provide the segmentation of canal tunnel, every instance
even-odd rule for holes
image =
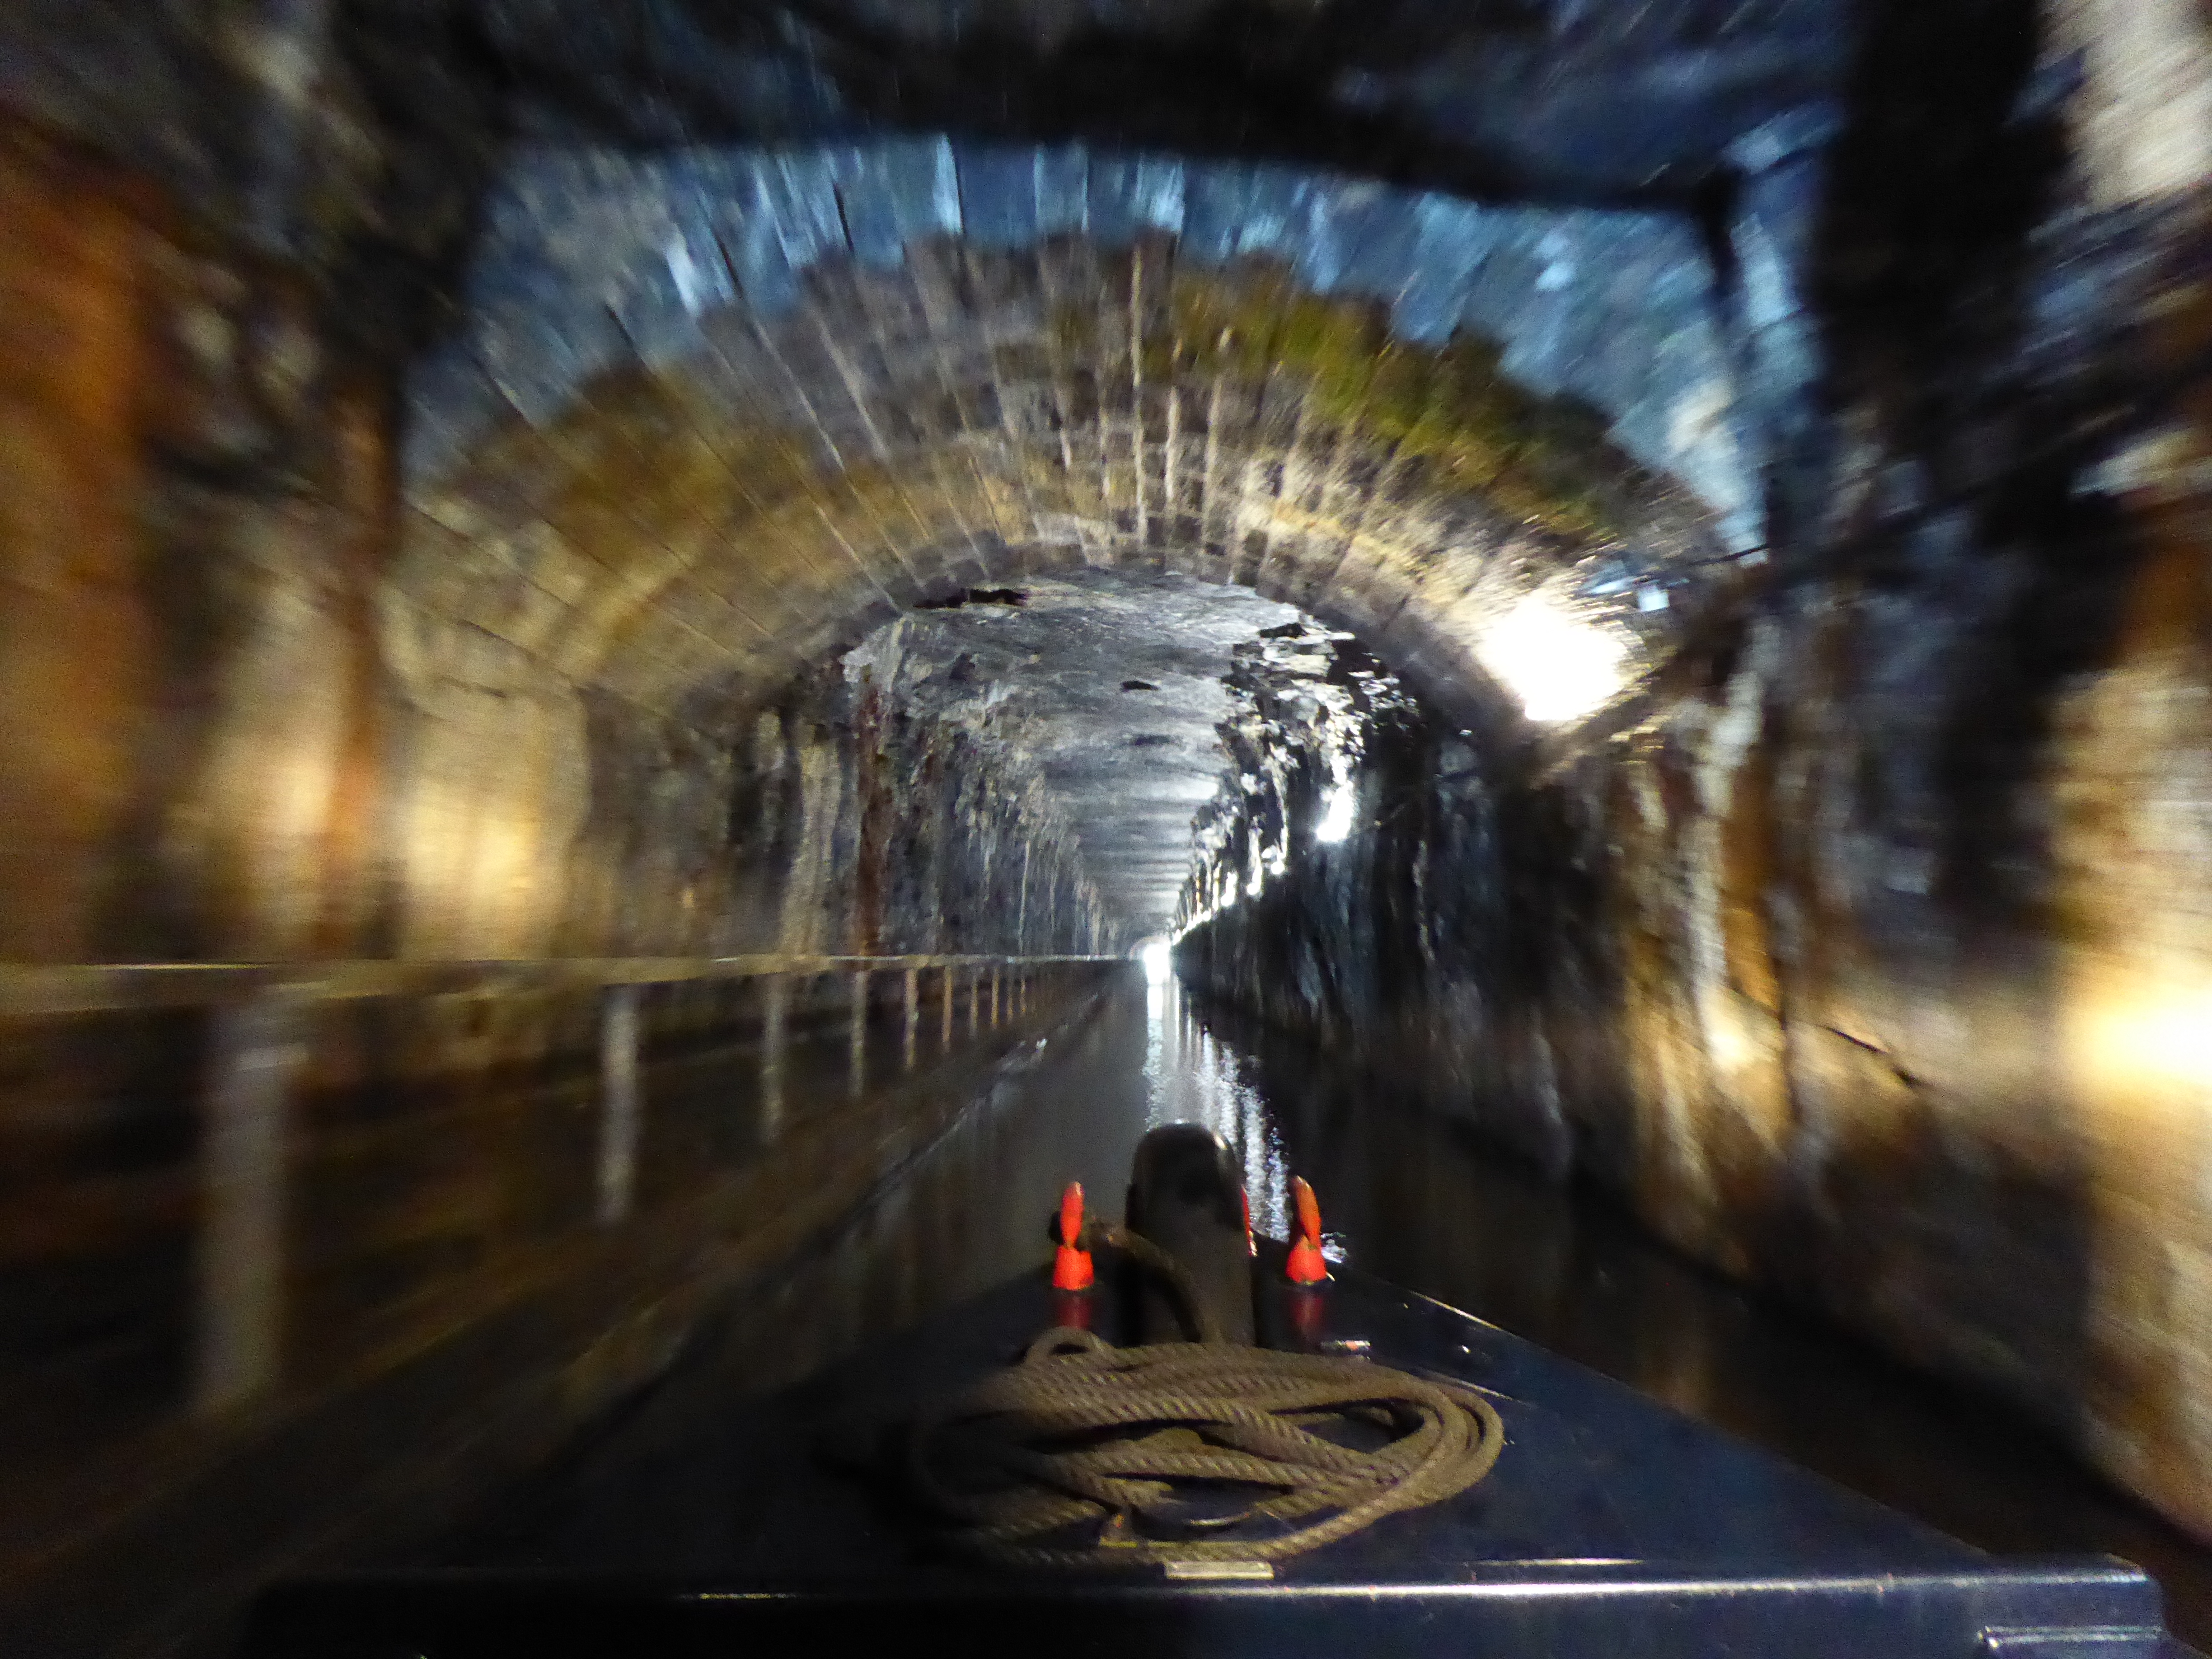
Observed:
[[[523,1548],[523,1516],[569,1514],[565,1547],[707,1547],[714,1497],[678,1477],[706,1417],[1039,1261],[1061,1182],[1114,1194],[1148,1123],[1207,1122],[1242,1159],[1261,1231],[1282,1233],[1291,1173],[1320,1187],[1340,1255],[1517,1328],[1992,1547],[2113,1548],[2160,1569],[2184,1633],[2212,1635],[2212,955],[2203,229],[2212,53],[2192,8],[2099,0],[1486,3],[556,0],[27,6],[0,22],[0,823],[1,1628],[27,1653],[213,1651],[255,1588],[292,1570]]]

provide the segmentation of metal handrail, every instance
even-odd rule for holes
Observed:
[[[477,962],[386,960],[234,963],[0,964],[0,1019],[171,1009],[204,1010],[210,1032],[197,1089],[196,1312],[191,1394],[194,1411],[219,1414],[280,1384],[283,1374],[283,1262],[295,1085],[313,1041],[310,1011],[315,1004],[383,998],[485,997],[559,988],[597,992],[599,1103],[591,1220],[599,1227],[618,1227],[632,1216],[646,1104],[641,1073],[646,987],[761,977],[767,980],[757,1059],[762,1113],[771,1126],[784,1107],[786,1050],[792,1041],[789,977],[838,975],[851,980],[848,1094],[857,1097],[869,1076],[870,981],[903,975],[902,1073],[915,1066],[922,974],[941,971],[934,1017],[948,1051],[954,1039],[956,994],[963,1004],[968,1039],[1025,1017],[1038,971],[1128,962],[1116,955],[761,955],[717,957],[555,958]]]
[[[276,963],[49,964],[0,963],[0,1018],[31,1018],[107,1012],[216,1007],[270,999],[289,1002],[341,1001],[404,997],[494,996],[537,991],[592,989],[769,976],[951,969],[998,969],[1118,963],[1128,959],[1116,955],[848,955],[761,954],[719,957],[582,957],[471,961],[359,960]]]

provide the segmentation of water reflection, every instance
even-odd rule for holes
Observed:
[[[1895,1365],[1826,1324],[1753,1297],[1657,1246],[1606,1198],[1563,1187],[1492,1151],[1463,1125],[1403,1109],[1329,1054],[1194,1003],[1174,981],[1132,972],[1088,1009],[1000,1069],[957,1127],[841,1227],[738,1302],[629,1426],[504,1506],[490,1559],[712,1566],[730,1513],[730,1481],[712,1448],[729,1432],[731,1401],[817,1367],[1048,1259],[1046,1224],[1063,1182],[1080,1179],[1099,1212],[1115,1213],[1138,1139],[1152,1125],[1187,1121],[1213,1127],[1243,1159],[1257,1227],[1286,1232],[1290,1175],[1316,1182],[1339,1258],[1518,1333],[1974,1543],[2012,1554],[2108,1552],[2142,1564],[2166,1584],[2173,1629],[2202,1646],[2212,1632],[2212,1561],[2185,1537],[2087,1474],[2039,1430]],[[831,1025],[810,1064],[791,1063],[790,1103],[842,1092],[844,1033]],[[955,1018],[949,984],[927,1024]],[[969,1018],[989,988],[961,985]],[[903,1035],[886,1018],[886,1046]]]
[[[1265,1236],[1287,1237],[1290,1223],[1290,1169],[1279,1133],[1261,1094],[1245,1074],[1246,1067],[1238,1053],[1218,1039],[1200,1018],[1182,984],[1171,975],[1152,974],[1146,987],[1146,1127],[1177,1122],[1200,1123],[1218,1133],[1237,1156],[1245,1171],[1254,1228]]]
[[[1974,1544],[2008,1554],[2112,1553],[2142,1565],[2161,1580],[2174,1632],[2201,1648],[2212,1640],[2212,1554],[2087,1471],[2043,1431],[1983,1399],[1912,1372],[1815,1316],[1753,1295],[1662,1248],[1607,1195],[1558,1184],[1487,1145],[1466,1125],[1401,1107],[1332,1056],[1226,1012],[1153,989],[1147,1096],[1155,1121],[1179,1116],[1212,1124],[1246,1152],[1257,1211],[1262,1190],[1279,1230],[1285,1169],[1312,1178],[1344,1254],[1365,1270],[1480,1316]]]

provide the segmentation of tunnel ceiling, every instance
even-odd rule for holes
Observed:
[[[1354,632],[1461,719],[1510,720],[1492,635],[1532,593],[1621,642],[1630,672],[1663,658],[1679,620],[1759,551],[1759,528],[1707,262],[1692,227],[1668,214],[1491,209],[1324,174],[1060,149],[974,149],[911,140],[795,150],[692,150],[650,159],[560,147],[520,156],[493,203],[466,287],[466,325],[412,380],[407,464],[410,513],[390,626],[394,661],[419,684],[454,678],[589,685],[682,720],[766,690],[920,600],[1055,570],[1121,566],[1241,585]]]
[[[1166,931],[1190,867],[1194,813],[1235,780],[1217,726],[1233,711],[1225,684],[1240,647],[1249,647],[1267,632],[1285,641],[1314,631],[1293,608],[1173,573],[1080,570],[1013,587],[981,589],[890,622],[846,658],[848,678],[890,691],[902,708],[968,728],[1008,775],[1034,775],[1079,841],[1085,868],[1130,939]]]
[[[1583,200],[1687,197],[1747,131],[1833,94],[1850,62],[1849,9],[1838,0],[815,0],[777,6],[685,0],[610,7],[598,0],[478,0],[475,18],[511,75],[530,90],[532,117],[556,130],[584,129],[647,142],[847,128],[856,121],[1026,138],[1094,137],[1202,153],[1269,154],[1488,193]]]
[[[11,8],[0,83],[12,104],[165,173],[183,197],[270,240],[322,256],[354,234],[388,254],[433,257],[467,225],[469,197],[509,133],[605,138],[627,146],[820,139],[896,128],[1024,140],[1076,138],[1196,154],[1265,156],[1494,197],[1582,203],[1691,202],[1719,174],[1771,143],[1773,122],[1826,126],[1851,66],[1856,9],[1845,0],[456,0],[252,9],[214,21],[192,7],[150,9],[103,0],[29,0]]]
[[[659,755],[726,753],[751,710],[916,605],[983,587],[1080,584],[1099,571],[1212,583],[1227,629],[1256,595],[1353,635],[1451,720],[1518,742],[1615,730],[1702,620],[1735,608],[1766,556],[1773,444],[1814,371],[1796,283],[1810,185],[1853,50],[1845,0],[453,0],[144,16],[40,0],[12,15],[0,93],[166,180],[203,226],[313,289],[335,362],[404,372],[402,534],[375,595],[380,669],[432,728],[420,816],[495,819],[504,846],[556,845],[589,815],[609,745]],[[1572,657],[1604,660],[1592,695],[1539,698],[1524,680]],[[486,771],[471,755],[486,722],[521,733]],[[254,340],[268,331],[241,301],[216,322]]]

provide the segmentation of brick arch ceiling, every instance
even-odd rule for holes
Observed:
[[[1498,708],[1482,665],[1486,627],[1537,586],[1663,653],[1671,592],[1755,550],[1759,538],[1709,268],[1689,224],[1663,215],[1496,208],[1284,169],[906,140],[858,148],[626,155],[570,148],[525,154],[498,191],[466,282],[466,323],[410,384],[407,534],[386,618],[404,652],[453,629],[660,714],[765,690],[908,603],[1069,564],[1131,564],[1244,584],[1353,630],[1449,708]]]

